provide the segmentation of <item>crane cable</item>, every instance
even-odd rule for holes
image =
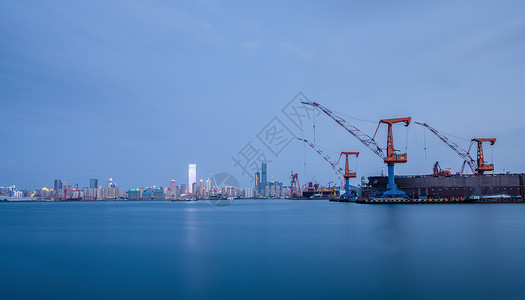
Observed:
[[[316,125],[315,110],[315,106],[312,111],[313,111],[313,139],[315,143],[316,140]]]
[[[427,160],[427,153],[426,138],[426,128],[423,128],[424,134],[424,148],[425,160]]]

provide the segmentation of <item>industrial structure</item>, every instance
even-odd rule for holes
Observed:
[[[329,198],[335,198],[347,200],[353,200],[356,198],[356,194],[352,192],[350,187],[349,180],[351,178],[356,178],[356,172],[350,172],[349,162],[348,157],[353,155],[357,158],[359,156],[359,152],[341,152],[339,159],[337,162],[334,161],[317,146],[306,139],[298,138],[300,140],[306,143],[318,153],[324,160],[328,162],[334,171],[336,175],[340,181],[340,186],[344,186],[345,191],[343,195],[338,196],[338,192],[335,183],[332,190],[330,184],[334,182],[328,182],[328,189],[326,190],[322,188],[320,190],[315,188],[315,184],[309,184],[309,188],[313,188],[313,193],[317,192],[321,197],[326,196]],[[302,196],[303,198],[307,198],[313,196],[311,195],[312,189],[304,189]],[[343,155],[345,155],[345,169],[343,170],[339,165],[340,160]],[[291,178],[296,178],[297,174],[292,173]],[[294,183],[292,180],[292,190]],[[342,182],[344,177],[344,183]]]
[[[473,173],[477,173],[481,175],[485,172],[492,171],[494,170],[494,164],[487,164],[484,160],[483,148],[482,143],[485,142],[489,142],[491,146],[496,142],[496,138],[473,138],[470,145],[468,150],[465,150],[438,131],[436,129],[425,123],[415,122],[417,124],[424,127],[434,134],[442,141],[451,149],[460,156],[463,160],[463,164],[461,168],[460,174],[463,174],[465,164],[467,164]],[[470,151],[474,142],[478,143],[477,144],[477,160],[475,161],[470,155]]]
[[[388,165],[388,174],[389,182],[388,180],[387,190],[383,193],[382,197],[406,197],[405,193],[396,187],[394,173],[394,165],[397,163],[407,163],[407,153],[401,154],[396,153],[394,146],[392,127],[393,124],[403,122],[407,127],[410,123],[411,119],[410,117],[402,118],[380,120],[373,138],[369,136],[327,108],[316,102],[301,102],[304,104],[316,107],[330,117],[371,150],[382,159]],[[388,124],[387,141],[387,151],[386,155],[376,142],[374,138],[381,124]]]
[[[352,199],[356,197],[356,195],[351,193],[350,188],[349,179],[352,178],[356,178],[357,174],[356,172],[350,172],[349,166],[349,162],[348,158],[350,155],[354,155],[357,157],[359,156],[359,152],[341,152],[340,159],[342,155],[345,155],[345,171],[344,175],[345,181],[345,192],[341,197],[341,198],[346,199]]]
[[[368,178],[368,183],[362,187],[362,196],[358,202],[365,203],[423,203],[446,202],[521,202],[525,197],[525,174],[484,174],[494,171],[494,164],[485,161],[483,144],[487,143],[491,145],[495,144],[497,138],[471,138],[470,147],[466,150],[450,140],[447,136],[425,123],[414,122],[432,132],[461,158],[463,163],[461,171],[456,174],[447,169],[443,170],[436,161],[433,167],[433,174],[427,175],[394,176],[394,165],[408,162],[407,153],[401,153],[395,149],[392,128],[394,124],[401,123],[408,127],[411,121],[410,117],[380,120],[373,137],[371,137],[327,108],[316,102],[302,102],[303,104],[316,107],[332,119],[383,160],[388,169],[388,176],[372,176]],[[320,149],[306,139],[299,139],[308,144],[327,161],[338,175],[342,174],[345,179],[345,191],[341,198],[354,196],[349,189],[349,178],[355,178],[357,173],[349,171],[348,160],[349,155],[359,156],[359,152],[341,152],[340,161],[342,154],[346,156],[345,171]],[[387,124],[387,132],[386,155],[376,141],[375,138],[381,124]],[[475,143],[477,150],[476,159],[471,158],[470,151]],[[473,175],[463,175],[464,165],[468,165]]]

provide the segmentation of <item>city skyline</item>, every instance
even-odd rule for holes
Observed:
[[[472,137],[497,137],[493,156],[496,172],[525,170],[525,162],[516,159],[525,145],[521,138],[525,129],[520,120],[525,89],[519,80],[525,71],[522,49],[525,41],[521,36],[523,3],[454,2],[448,1],[424,5],[409,2],[368,4],[342,3],[300,5],[305,10],[298,14],[293,3],[286,3],[275,13],[268,4],[241,5],[198,3],[159,3],[139,2],[131,9],[123,2],[104,7],[101,3],[64,3],[44,2],[28,6],[14,1],[0,4],[3,23],[0,32],[5,39],[0,48],[1,91],[0,96],[5,113],[0,121],[0,134],[5,141],[0,149],[0,186],[45,187],[55,178],[67,178],[71,182],[80,182],[88,178],[117,178],[127,186],[154,185],[167,179],[186,180],[185,172],[173,174],[172,170],[186,170],[188,162],[197,163],[201,174],[225,172],[235,175],[243,186],[252,186],[254,174],[246,175],[230,161],[248,141],[257,141],[261,130],[301,91],[310,99],[345,115],[361,130],[372,136],[379,119],[411,116],[455,137],[457,143],[466,148]],[[290,132],[334,151],[361,151],[357,173],[361,176],[378,175],[383,166],[381,161],[323,115],[299,124],[285,123]],[[408,163],[396,170],[398,174],[429,174],[435,161],[456,173],[462,162],[438,140],[411,125],[395,142],[400,149],[408,148]],[[313,179],[326,183],[334,179],[330,167],[298,142],[292,142],[271,159],[274,166],[267,177],[284,178],[293,170],[298,173],[302,183]],[[235,11],[229,18],[215,18],[215,12]],[[384,131],[378,133],[381,148],[385,146]],[[288,16],[275,22],[274,13]],[[84,11],[72,19],[71,11]],[[481,122],[474,116],[484,116]]]

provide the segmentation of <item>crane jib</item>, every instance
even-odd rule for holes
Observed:
[[[300,102],[304,104],[317,107],[344,128],[351,134],[355,137],[363,144],[371,150],[382,159],[385,160],[386,156],[382,149],[378,146],[374,139],[361,131],[357,128],[325,107],[316,102]]]

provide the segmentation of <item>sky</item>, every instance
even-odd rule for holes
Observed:
[[[249,143],[268,155],[268,178],[289,183],[290,171],[298,172],[301,185],[312,180],[324,183],[337,180],[329,164],[301,141],[293,140],[276,155],[269,152],[256,136],[276,117],[293,135],[314,141],[336,161],[340,151],[360,151],[360,158],[350,160],[359,177],[380,174],[383,161],[324,114],[305,120],[302,129],[294,127],[281,111],[298,93],[329,108],[369,135],[373,135],[379,119],[410,116],[413,120],[428,123],[466,149],[472,137],[497,137],[495,146],[485,146],[486,160],[495,164],[496,172],[525,172],[525,162],[522,157],[525,140],[523,117],[525,105],[525,2],[521,1],[111,1],[25,1],[5,0],[0,2],[0,186],[16,185],[20,189],[51,187],[55,178],[88,187],[90,178],[97,178],[103,183],[111,176],[120,187],[168,186],[172,178],[179,184],[188,181],[188,164],[197,163],[197,178],[205,180],[221,172],[231,173],[245,187],[252,187],[251,174],[244,174],[232,159]],[[429,132],[412,123],[409,127],[394,126],[394,142],[397,149],[408,152],[408,163],[396,166],[396,174],[429,174],[435,161],[455,174],[463,163],[456,154]],[[386,146],[386,128],[383,124],[375,138],[382,147]]]

